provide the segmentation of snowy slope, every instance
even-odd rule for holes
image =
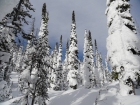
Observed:
[[[136,90],[138,94],[135,96],[128,96],[124,97],[120,95],[118,91],[119,87],[118,82],[115,82],[108,85],[107,85],[100,89],[85,89],[82,87],[76,90],[71,90],[60,92],[50,91],[49,93],[50,99],[48,103],[50,105],[140,105],[140,89],[138,90]]]
[[[107,85],[102,88],[86,89],[84,87],[80,87],[76,90],[70,89],[67,91],[57,91],[49,90],[49,101],[46,100],[48,104],[49,105],[140,105],[140,89],[136,89],[136,91],[137,95],[133,96],[125,96],[125,97],[120,95],[118,91],[119,87],[119,83],[118,82],[114,82],[110,84],[105,84]],[[20,105],[20,102],[18,103],[22,97],[17,87],[18,85],[18,78],[17,73],[13,72],[12,71],[11,79],[13,82],[12,89],[13,99],[7,100],[9,101],[1,102],[0,105]]]
[[[73,90],[71,89],[67,91],[59,92],[55,93],[57,92],[51,91],[49,92],[50,100],[48,104],[51,105],[94,105],[96,98],[100,97],[99,96],[99,89],[85,89],[82,87],[76,90]]]
[[[50,98],[49,105],[92,105],[94,102],[96,98],[97,95],[98,97],[98,89],[89,89],[79,88],[81,89],[74,90],[70,90],[63,92],[58,92],[58,93],[57,95],[54,91],[50,92],[49,93]],[[55,97],[54,95],[55,93]]]

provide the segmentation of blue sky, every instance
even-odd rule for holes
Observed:
[[[30,0],[36,10],[36,11],[34,14],[33,12],[31,13],[36,19],[35,27],[38,28],[40,27],[41,15],[42,6],[44,2],[47,4],[47,9],[49,13],[49,21],[48,25],[49,35],[49,42],[52,48],[54,48],[55,43],[60,41],[59,40],[60,35],[63,35],[63,50],[65,53],[65,48],[67,39],[69,39],[71,27],[71,15],[73,10],[75,11],[76,19],[76,24],[77,30],[76,28],[78,40],[79,56],[80,60],[82,60],[83,52],[84,32],[85,29],[90,30],[92,34],[93,44],[95,38],[97,41],[99,51],[102,53],[103,57],[105,57],[107,52],[106,47],[106,39],[108,35],[107,24],[107,19],[105,15],[106,4],[106,0]],[[1,15],[0,16],[0,20],[7,12],[11,11],[11,8],[16,4],[18,0],[13,0],[9,2],[8,1],[10,0],[0,0],[0,11]],[[131,2],[131,11],[132,15],[138,26],[140,25],[140,12],[139,14],[140,6],[140,0],[130,0]],[[26,30],[28,33],[29,29],[30,28],[25,28],[28,30]]]
[[[84,30],[86,29],[91,31],[92,35],[93,43],[95,38],[97,41],[99,51],[102,53],[103,57],[105,57],[107,52],[106,49],[106,39],[108,35],[107,24],[106,26],[107,21],[105,13],[106,5],[106,0],[62,0],[41,0],[34,2],[34,0],[31,0],[31,1],[36,9],[36,13],[33,13],[38,16],[36,16],[36,20],[39,20],[36,22],[36,26],[38,27],[40,23],[41,15],[41,11],[42,5],[45,1],[47,5],[47,9],[49,12],[49,19],[50,17],[48,29],[49,29],[49,41],[52,47],[53,48],[54,48],[55,42],[59,42],[59,39],[60,35],[63,35],[63,50],[65,53],[65,46],[66,42],[70,35],[71,23],[71,15],[73,10],[75,11],[76,19],[76,30],[78,39],[79,57],[81,59],[82,59],[83,53],[83,48],[84,34]],[[140,24],[140,22],[139,17],[140,19],[140,14],[138,10],[140,10],[140,5],[139,7],[140,1],[138,0],[131,0],[131,11],[134,19],[137,20],[137,24]]]
[[[84,31],[85,29],[90,30],[91,30],[93,40],[96,39],[97,39],[98,46],[100,51],[105,54],[107,53],[104,53],[105,48],[105,44],[102,46],[103,45],[98,43],[105,43],[105,41],[104,39],[106,38],[107,34],[106,17],[104,13],[106,8],[105,3],[105,1],[100,0],[96,1],[98,0],[90,1],[92,0],[87,1],[83,0],[84,1],[66,0],[59,0],[55,1],[45,0],[45,1],[47,5],[47,9],[49,12],[49,17],[50,17],[48,29],[49,29],[49,41],[52,46],[52,48],[54,48],[55,42],[59,41],[60,34],[61,35],[63,35],[63,50],[65,53],[65,47],[67,39],[69,39],[71,27],[71,15],[73,10],[75,11],[76,23],[77,29],[76,29],[78,40],[79,56],[80,60],[82,60],[83,52]],[[44,2],[44,0],[40,0],[38,3],[34,2],[34,6],[39,5],[39,6],[37,7],[41,9],[36,9],[37,14],[40,15],[41,15],[41,11],[42,5]],[[42,18],[38,16],[35,20],[39,20]],[[40,22],[39,21],[35,24],[40,24]],[[34,0],[30,0],[32,1]],[[104,4],[104,8],[103,6]],[[100,8],[97,8],[98,7]]]

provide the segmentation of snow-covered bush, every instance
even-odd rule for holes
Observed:
[[[78,71],[76,70],[70,70],[68,73],[67,78],[68,84],[69,82],[69,87],[75,89],[77,89],[78,83],[77,78],[78,80],[77,76],[78,78]]]

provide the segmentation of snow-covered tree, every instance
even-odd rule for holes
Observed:
[[[95,61],[96,67],[98,67],[98,58],[99,54],[97,44],[96,38],[94,41],[95,47],[95,59],[96,63]]]
[[[63,90],[63,82],[64,84],[62,72],[63,71],[62,64],[62,36],[61,34],[60,40],[58,53],[57,60],[57,70],[56,68],[57,76],[57,85],[59,86],[59,90]]]
[[[63,89],[66,90],[68,86],[67,80],[68,68],[68,54],[69,50],[68,52],[69,48],[69,41],[67,41],[66,47],[65,60],[64,58],[63,69],[63,73],[62,71],[64,83],[63,85]]]
[[[82,62],[80,62],[79,69],[80,69],[79,74],[81,77],[80,85],[81,84],[83,87],[84,85],[84,68],[83,70],[84,66],[84,63]]]
[[[87,30],[85,30],[84,39],[84,46],[83,53],[84,57],[85,57],[87,57],[85,55],[87,51],[88,49],[89,51],[89,42],[88,38],[89,36],[87,32]],[[83,59],[84,63],[85,62],[85,58],[84,58]]]
[[[56,43],[54,50],[52,53],[52,61],[53,69],[51,73],[51,87],[55,90],[62,90],[63,88],[63,82],[62,69],[63,71],[62,64],[62,34],[60,38],[59,49],[58,48],[58,43]]]
[[[59,86],[57,84],[57,65],[58,61],[57,63],[58,55],[58,43],[56,43],[55,47],[52,53],[52,63],[53,69],[51,73],[51,87],[55,90],[59,90]]]
[[[22,49],[23,51],[22,47],[23,48],[21,45],[18,49],[17,55],[16,66],[15,70],[19,72],[21,70],[19,70],[21,66],[22,59],[23,55],[22,52],[23,54]]]
[[[46,9],[46,3],[44,3],[42,9],[42,17],[40,29],[39,34],[39,39],[36,49],[37,49],[36,54],[37,52],[36,56],[37,66],[38,72],[37,74],[38,78],[36,84],[38,84],[34,86],[36,86],[35,96],[38,104],[41,105],[46,105],[45,99],[46,100],[48,98],[47,89],[49,87],[48,78],[48,74],[47,74],[49,70],[49,69],[51,66],[50,67],[49,51],[50,47],[48,41],[48,29],[47,29],[49,17],[48,19],[48,13]],[[33,104],[32,105],[35,103],[33,101]]]
[[[101,87],[102,86],[103,86],[106,80],[105,73],[105,69],[103,65],[103,62],[101,54],[98,52],[97,42],[95,39],[95,54],[96,52],[95,59],[96,63],[95,68],[95,76],[97,85]]]
[[[10,63],[12,58],[12,54],[11,50],[13,46],[14,42],[14,39],[17,34],[17,33],[21,33],[25,36],[27,36],[27,35],[23,30],[21,26],[22,26],[22,22],[26,23],[27,24],[28,24],[25,18],[26,17],[31,17],[31,16],[28,12],[31,10],[35,10],[32,7],[31,2],[30,4],[29,0],[20,0],[16,7],[14,8],[12,12],[7,14],[2,20],[0,23],[0,28],[1,26],[0,33],[0,62],[1,60],[0,68],[4,70],[4,74],[6,75],[9,74],[9,69],[11,68]],[[4,88],[3,90],[4,92],[6,88]],[[6,94],[9,92],[7,91],[8,92],[4,94]]]
[[[103,66],[101,52],[99,55],[98,63],[98,67],[99,79],[99,85],[102,86],[104,85],[105,78],[104,77],[104,67]]]
[[[105,78],[106,81],[104,82],[109,82],[110,78],[109,74],[110,74],[109,68],[108,65],[109,67],[107,59],[105,57],[105,71],[104,76],[106,79]]]
[[[14,39],[17,34],[18,33],[20,33],[24,36],[22,37],[28,38],[31,36],[24,32],[24,31],[21,26],[22,26],[22,22],[23,22],[28,25],[28,23],[26,19],[24,18],[28,17],[31,18],[31,15],[29,14],[30,10],[34,11],[33,7],[32,9],[32,4],[28,1],[30,0],[19,0],[19,3],[15,6],[17,7],[14,7],[12,12],[7,14],[2,20],[2,22],[0,22],[2,30],[3,35],[5,32],[6,36],[4,37],[7,37],[7,41],[12,43],[10,45],[11,45],[14,40]],[[12,46],[8,46],[10,47]],[[8,48],[7,46],[6,48]]]
[[[50,84],[49,88],[51,88],[51,85],[53,81],[52,82],[52,77],[54,69],[50,68],[49,69],[49,74],[48,81]],[[54,66],[53,65],[53,50],[50,55],[50,65]]]
[[[109,83],[107,82],[112,82],[112,72],[109,64],[107,58],[105,58],[105,74],[104,74],[106,79],[105,83],[106,82]]]
[[[58,54],[58,42],[56,42],[54,49],[52,52],[53,58],[55,62],[53,62],[53,67],[56,68],[57,68],[57,62],[58,56],[57,58]]]
[[[90,30],[88,33],[90,35],[88,37],[89,41],[90,49],[89,47],[90,53],[90,63],[92,67],[92,77],[91,75],[92,79],[91,77],[92,83],[92,87],[96,87],[97,85],[96,71],[96,66],[94,60],[94,50],[93,49],[92,38]]]
[[[18,54],[18,48],[16,44],[16,42],[13,46],[12,57],[12,61],[11,59],[12,65],[12,70],[15,71],[16,67],[16,62],[18,58],[17,56]]]
[[[68,83],[69,81],[69,86],[72,88],[76,89],[78,85],[78,79],[79,71],[77,70],[79,70],[78,66],[79,68],[78,54],[77,39],[76,29],[75,14],[73,10],[72,17],[72,21],[71,30],[70,41],[69,52],[68,56],[69,66],[69,72],[67,77]]]
[[[23,92],[24,92],[24,96],[22,99],[22,105],[28,104],[33,105],[36,103],[40,105],[46,105],[46,104],[45,100],[48,99],[47,89],[49,84],[48,81],[48,73],[47,75],[50,66],[49,61],[48,48],[49,50],[48,37],[48,32],[47,27],[49,18],[48,17],[48,13],[46,10],[46,5],[44,2],[42,9],[42,17],[40,29],[39,34],[39,38],[37,44],[34,45],[29,39],[26,51],[27,50],[25,55],[26,57],[24,58],[29,60],[26,60],[26,64],[25,68],[21,74],[20,79],[24,81],[24,87],[26,87]],[[29,97],[31,101],[31,102],[28,101]],[[32,37],[35,35],[31,34]]]
[[[21,105],[28,104],[29,104],[29,96],[33,97],[32,98],[33,101],[35,98],[34,93],[35,95],[35,87],[37,79],[36,80],[37,76],[37,64],[35,63],[36,61],[35,55],[36,53],[36,47],[33,42],[34,32],[34,27],[33,25],[30,33],[30,38],[32,39],[28,39],[27,45],[26,48],[24,55],[24,58],[22,62],[22,68],[21,66],[19,72],[20,71],[21,72],[19,78],[18,84],[19,88],[23,95],[22,102],[21,100]],[[20,67],[21,65],[21,63],[19,63]]]
[[[90,47],[91,44],[89,38],[89,34],[88,36],[87,30],[85,30],[84,41],[84,52],[83,53],[84,57],[82,58],[84,58],[83,63],[83,67],[84,73],[83,71],[84,77],[84,84],[85,88],[90,88],[93,86],[93,82],[94,78],[93,80],[93,74],[92,76],[93,72],[93,65],[91,61],[93,60],[91,57],[91,53],[90,49],[91,45]]]
[[[96,85],[99,86],[99,76],[98,67],[99,63],[98,65],[99,61],[99,54],[97,44],[96,39],[94,40],[95,48],[95,75],[96,81]]]
[[[107,7],[106,11],[107,19],[108,31],[109,35],[107,39],[107,48],[108,52],[107,54],[108,60],[110,63],[114,72],[118,72],[119,73],[120,87],[120,91],[121,95],[124,95],[135,94],[134,85],[134,84],[137,80],[139,72],[140,73],[139,69],[140,71],[139,65],[140,59],[139,54],[140,56],[140,43],[138,37],[134,34],[136,34],[136,29],[133,20],[132,16],[130,13],[130,5],[129,0],[107,0]]]
[[[58,69],[61,65],[62,67],[62,34],[60,38],[59,49],[57,59],[57,63],[58,61],[57,65]]]

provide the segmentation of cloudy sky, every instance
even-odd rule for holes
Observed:
[[[40,26],[41,15],[41,11],[43,3],[46,3],[47,5],[47,10],[49,13],[49,27],[48,25],[49,33],[49,42],[52,48],[54,48],[55,43],[60,41],[59,40],[60,35],[63,35],[63,50],[65,53],[65,47],[67,39],[69,39],[71,27],[71,15],[73,10],[75,11],[76,19],[76,28],[78,40],[79,55],[80,59],[82,59],[84,35],[84,30],[86,29],[91,31],[92,35],[93,43],[95,38],[97,41],[99,51],[102,53],[103,57],[105,57],[107,52],[106,49],[106,39],[108,35],[107,24],[105,13],[106,5],[106,0],[30,0],[36,10],[36,12],[34,13],[30,13],[36,18],[36,22],[35,24],[36,28],[39,28]],[[11,10],[12,7],[15,6],[18,0],[0,0],[0,21],[4,14]],[[131,2],[131,12],[133,17],[136,21],[138,28],[140,24],[140,0],[130,0]]]

